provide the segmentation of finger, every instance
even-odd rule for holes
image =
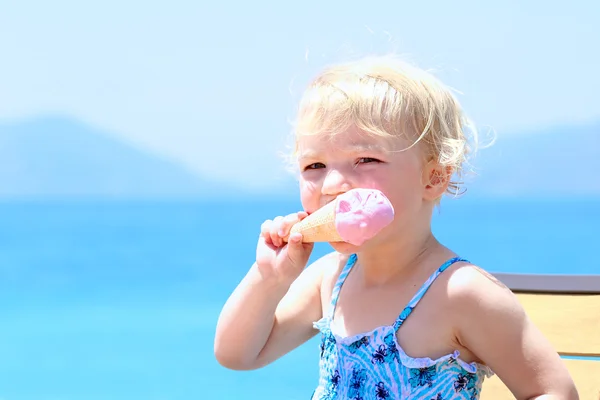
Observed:
[[[291,227],[295,224],[300,220],[296,212],[288,215],[284,218],[279,231],[279,236],[282,238],[286,238],[289,234]]]
[[[266,237],[262,235],[260,235],[258,241],[257,248],[257,252],[260,251],[264,251],[264,249],[268,249],[273,251],[277,250],[277,247],[271,242],[270,235]]]
[[[301,211],[297,213],[297,216],[299,220],[301,220],[305,218],[309,215],[308,213],[304,211]]]
[[[261,233],[260,235],[266,244],[270,246],[272,245],[271,235],[270,233],[273,222],[272,220],[266,220],[261,226]]]
[[[283,242],[282,238],[279,234],[279,232],[281,228],[283,220],[283,217],[279,216],[273,220],[273,223],[270,228],[270,234],[271,240],[274,246],[278,247],[282,246]]]
[[[291,262],[295,265],[301,265],[305,266],[307,263],[315,243],[303,243],[301,233],[296,232],[291,234],[288,240],[288,246],[287,255]]]
[[[289,240],[289,235],[294,225],[301,221],[309,215],[307,212],[303,211],[299,211],[286,217],[286,223],[287,223],[285,232],[281,235],[284,239],[284,241],[288,242]]]

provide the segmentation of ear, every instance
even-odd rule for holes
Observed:
[[[453,171],[452,167],[447,166],[443,166],[434,160],[431,160],[426,164],[423,172],[424,194],[424,198],[427,200],[434,201],[442,197],[449,185]]]

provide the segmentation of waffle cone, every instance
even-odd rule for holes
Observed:
[[[343,241],[336,229],[335,224],[336,209],[337,201],[332,201],[308,216],[304,219],[293,226],[290,233],[300,232],[303,236],[303,242],[336,242]]]

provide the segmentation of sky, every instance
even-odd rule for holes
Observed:
[[[357,56],[395,52],[422,67],[433,71],[446,83],[460,92],[459,99],[480,128],[492,127],[499,135],[517,134],[556,125],[600,120],[600,74],[600,54],[597,50],[600,39],[600,3],[595,1],[440,1],[322,1],[280,2],[260,0],[251,2],[213,1],[54,1],[0,0],[0,120],[47,115],[61,115],[87,122],[131,144],[181,163],[204,177],[250,188],[267,187],[286,175],[279,153],[286,150],[296,105],[305,83],[324,65]]]

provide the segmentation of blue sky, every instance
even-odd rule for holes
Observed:
[[[274,184],[285,173],[276,153],[284,149],[294,108],[303,85],[322,65],[362,54],[396,51],[424,68],[433,69],[443,80],[463,93],[459,98],[480,127],[493,127],[499,135],[541,129],[550,125],[599,120],[600,54],[597,50],[600,39],[600,3],[589,1],[452,1],[372,1],[368,7],[364,1],[244,2],[171,1],[167,2],[109,1],[23,1],[2,2],[0,17],[0,119],[7,119],[44,114],[62,114],[91,123],[133,144],[171,158],[208,177],[256,188]]]

